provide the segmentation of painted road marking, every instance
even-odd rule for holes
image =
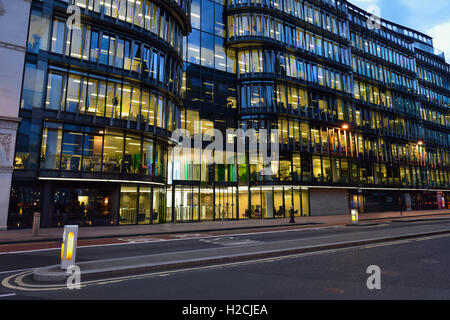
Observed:
[[[130,238],[126,239],[122,238],[118,238],[117,240],[126,242],[128,244],[133,244],[148,243],[157,242],[166,241],[165,239],[151,238]]]
[[[210,234],[195,233],[191,234],[188,233],[184,234],[178,234],[170,235],[178,239],[184,239],[188,238],[192,239],[195,238],[199,238],[207,236],[215,236]]]
[[[259,243],[262,241],[258,241],[249,239],[241,239],[234,237],[228,236],[226,237],[218,237],[210,239],[200,239],[199,241],[201,242],[219,245],[226,246],[237,246],[250,244]]]
[[[27,268],[25,269],[10,270],[6,271],[1,271],[0,274],[6,274],[10,273],[19,272],[33,270],[36,268]]]
[[[6,294],[0,295],[0,298],[14,296],[17,294],[13,293],[9,293],[11,294]]]

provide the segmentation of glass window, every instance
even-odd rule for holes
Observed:
[[[333,181],[332,178],[333,177],[332,172],[331,163],[329,158],[324,157],[322,160],[323,160],[323,182],[328,182],[328,183]]]
[[[150,107],[150,101],[149,92],[142,90],[141,112],[141,119],[140,117],[141,122],[143,122],[148,123]]]
[[[157,116],[156,121],[156,126],[161,128],[165,128],[165,114],[164,110],[165,106],[165,99],[164,99],[160,96],[158,96],[157,112],[156,115]]]
[[[149,119],[149,125],[154,126],[155,124],[155,120],[157,105],[158,97],[159,96],[154,93],[152,93],[150,98],[150,102]]]
[[[118,68],[123,68],[124,60],[124,53],[125,43],[123,39],[119,39],[117,42],[117,48],[116,53],[114,66]]]
[[[214,36],[204,32],[202,32],[201,35],[201,65],[212,68],[214,68]]]
[[[83,33],[83,28],[75,28],[71,31],[70,52],[70,56],[76,58],[80,59],[83,57],[81,56]],[[68,31],[68,37],[70,33]],[[67,53],[70,51],[66,51]]]
[[[91,27],[87,26],[85,26],[83,30],[82,50],[82,59],[85,60],[89,60],[90,41],[91,37]]]
[[[131,186],[121,185],[120,202],[120,215],[119,224],[123,225],[130,224],[135,224],[136,222],[137,215],[138,195],[138,191],[137,186]]]
[[[83,134],[78,132],[63,132],[63,138],[62,153],[61,168],[62,170],[77,171],[81,171],[81,162],[83,139]]]
[[[235,63],[236,59],[236,55],[234,50],[232,49],[226,49],[227,61],[227,70],[225,71],[232,73],[236,73]]]
[[[43,97],[43,86],[45,81],[44,78],[46,73],[42,70],[37,69],[36,64],[30,63],[26,63],[25,73],[24,78],[22,95],[21,108],[26,109],[41,108],[41,105]]]
[[[91,36],[91,40],[90,57],[90,61],[93,62],[97,62],[99,55],[99,33],[96,31],[92,31]]]
[[[218,4],[215,4],[215,35],[223,37],[225,34],[224,30],[223,17],[222,18],[223,11],[223,6]]]
[[[142,57],[141,54],[142,53],[141,46],[139,43],[134,43],[131,57],[131,71],[138,73],[140,73]],[[160,69],[164,66],[164,63],[163,63],[159,65]]]
[[[43,130],[42,137],[42,141],[40,161],[40,169],[50,169],[59,170],[60,166],[61,145],[62,139],[62,126],[55,124],[47,124]]]
[[[313,174],[314,180],[318,182],[322,182],[323,180],[321,168],[321,161],[320,157],[313,156],[315,157],[312,158],[313,168]]]
[[[121,169],[123,160],[124,144],[124,140],[123,133],[119,131],[108,131],[104,139],[103,163],[103,167],[105,172],[121,172]]]
[[[154,175],[156,176],[165,177],[165,170],[166,157],[164,149],[159,144],[155,144],[155,170]]]
[[[152,195],[151,191],[151,187],[141,186],[139,190],[139,204],[138,219],[138,223],[141,224],[146,224],[150,223],[151,217],[151,195]]]
[[[200,0],[193,0],[191,4],[191,23],[193,28],[200,28]]]
[[[114,66],[115,65],[114,58],[115,60],[116,44],[116,40],[114,36],[111,36],[109,40],[109,59],[108,63],[110,66]]]
[[[201,30],[204,31],[214,34],[215,29],[214,31],[215,25],[213,19],[215,18],[214,11],[214,4],[212,1],[208,0],[202,0],[201,13]],[[222,17],[221,19],[218,21],[222,21]]]
[[[37,10],[33,10],[31,15],[29,29],[28,41],[27,50],[34,53],[39,53],[39,50],[48,50],[48,46],[49,28],[50,22],[48,18],[42,16],[41,12]],[[63,42],[61,39],[61,43]]]
[[[66,111],[69,112],[73,112],[73,113],[77,112],[82,105],[81,89],[82,85],[81,77],[77,75],[71,74],[70,75],[68,81],[67,89],[66,106]]]
[[[153,210],[152,219],[154,223],[158,223],[160,220],[164,218],[165,208],[165,204],[166,194],[165,189],[161,188],[153,188],[153,202],[152,207]]]
[[[134,120],[135,120],[139,112],[139,107],[140,93],[138,98],[137,96],[135,102],[133,105],[132,96],[133,94],[135,89],[128,85],[123,84],[122,103],[122,118],[127,120],[129,116],[133,117],[134,115]],[[132,114],[131,116],[132,108],[136,108],[137,105],[137,110],[132,110],[137,113],[132,116]]]
[[[188,37],[188,62],[197,63],[195,64],[200,64],[200,31],[194,29],[190,35]]]
[[[98,89],[99,81],[94,79],[89,79],[87,86],[87,91],[86,108],[86,112],[89,114],[95,114],[98,100]]]
[[[154,145],[152,140],[147,138],[144,138],[143,147],[143,158],[142,165],[143,173],[147,175],[152,175],[153,169],[153,145]]]
[[[102,38],[101,39],[100,47],[99,60],[101,64],[103,64],[107,65],[108,63],[109,44],[109,35],[103,34]]]
[[[48,75],[47,93],[46,102],[46,109],[58,110],[61,104],[65,103],[62,99],[62,90],[64,86],[63,81],[64,76],[58,73],[50,72]]]
[[[126,173],[135,173],[133,174],[139,173],[139,170],[141,158],[141,141],[140,137],[135,135],[127,134],[126,141],[126,145],[124,158],[123,163],[123,171]]]
[[[83,171],[96,172],[101,172],[102,157],[103,143],[103,136],[97,135],[86,134],[84,137],[83,156]]]
[[[226,71],[227,66],[226,63],[226,58],[225,51],[224,42],[223,38],[217,37],[215,37],[215,52],[214,56],[215,60],[215,68],[219,70]]]

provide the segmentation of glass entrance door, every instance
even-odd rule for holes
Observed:
[[[186,186],[182,187],[175,187],[175,209],[177,221],[198,221],[199,217],[199,194],[198,187],[192,186]]]
[[[236,187],[216,187],[215,192],[215,219],[218,220],[235,219],[236,217]]]

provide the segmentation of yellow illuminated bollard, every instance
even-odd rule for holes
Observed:
[[[358,224],[359,219],[358,215],[358,211],[357,209],[353,209],[351,210],[352,222],[354,224]]]
[[[78,232],[78,225],[68,225],[64,227],[63,241],[61,249],[61,269],[64,270],[73,265],[75,265],[76,255],[77,242]]]

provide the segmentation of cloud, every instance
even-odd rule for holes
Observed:
[[[450,21],[448,21],[443,23],[436,25],[427,31],[427,34],[434,38],[433,39],[434,47],[439,50],[444,51],[446,59],[449,63],[450,59]]]

